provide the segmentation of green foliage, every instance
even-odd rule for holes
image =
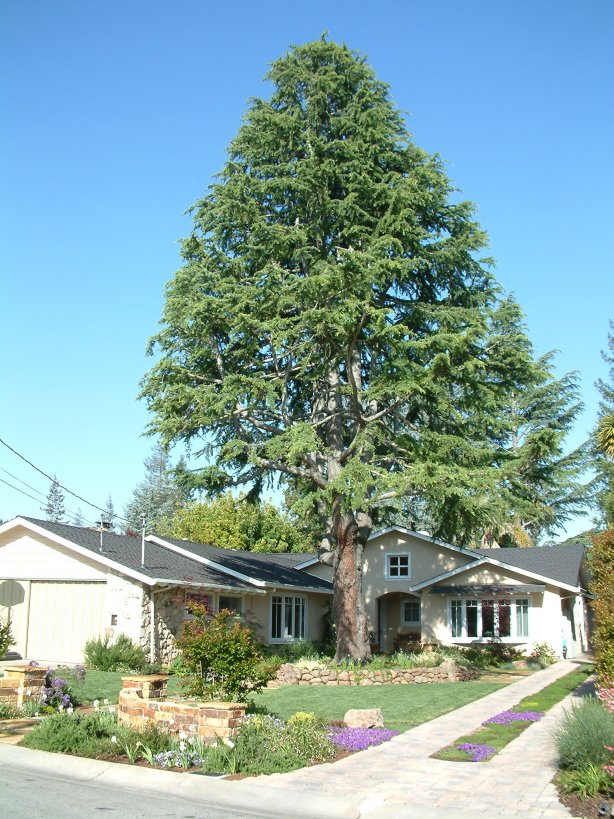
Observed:
[[[224,610],[211,617],[206,606],[198,603],[189,603],[188,608],[194,619],[185,622],[182,637],[176,642],[183,655],[184,663],[192,675],[188,680],[187,688],[190,694],[201,697],[234,701],[248,701],[251,694],[263,688],[274,675],[273,668],[262,663],[262,658],[250,629],[239,621],[232,613]]]
[[[612,778],[602,766],[590,764],[582,769],[565,771],[561,773],[556,781],[559,791],[563,794],[574,794],[582,798],[590,798],[602,794],[608,795],[614,792],[614,787]]]
[[[277,657],[284,662],[293,663],[302,660],[316,660],[325,654],[326,647],[321,641],[304,640],[301,640],[290,643],[266,646],[267,653],[271,656]],[[333,647],[332,653],[335,652]]]
[[[5,623],[0,619],[0,659],[7,653],[9,649],[14,643],[14,639],[11,630],[11,623],[8,618]]]
[[[149,665],[145,650],[132,642],[126,634],[120,634],[112,644],[109,637],[91,639],[86,643],[84,651],[85,664],[87,668],[100,671],[118,671],[126,673],[145,673]]]
[[[614,322],[610,321],[607,350],[602,352],[602,357],[608,368],[608,380],[599,379],[596,384],[601,396],[598,425],[595,435],[595,465],[599,490],[597,498],[602,517],[602,522],[607,526],[614,528],[614,451],[612,451],[612,419],[614,415]]]
[[[416,501],[436,524],[433,534],[466,544],[492,524],[523,523],[539,511],[539,530],[557,523],[547,508],[555,507],[560,520],[578,506],[574,483],[581,456],[562,456],[562,437],[578,408],[573,379],[555,382],[548,360],[536,363],[516,305],[498,301],[499,290],[481,255],[487,243],[470,203],[457,200],[440,158],[416,147],[384,83],[378,80],[362,55],[324,39],[293,48],[270,69],[271,98],[253,100],[217,180],[193,209],[194,231],[182,244],[183,265],[167,288],[161,329],[149,346],[159,357],[141,386],[153,418],[148,429],[166,444],[198,441],[206,466],[192,479],[199,489],[215,494],[238,485],[249,485],[257,495],[267,481],[280,480],[297,518],[317,518],[323,544],[339,555],[341,545],[361,547],[376,522],[402,505]],[[357,569],[352,577],[336,583],[335,614],[339,655],[368,660],[369,650]],[[529,386],[541,391],[539,413],[513,403]],[[513,450],[521,412],[526,445]],[[549,488],[548,506],[540,501],[543,486]]]
[[[81,714],[77,712],[71,715],[64,713],[57,713],[47,717],[31,732],[24,737],[22,744],[28,747],[51,752],[72,754],[89,757],[102,757],[115,756],[125,751],[125,747],[134,748],[140,742],[157,753],[168,748],[169,736],[152,728],[144,731],[135,731],[121,726],[113,714],[103,711],[88,714]]]
[[[614,576],[614,528],[593,536],[593,546],[590,556],[590,562],[591,578],[590,589],[595,598],[591,602],[595,615],[595,621],[593,637],[597,670],[603,685],[614,680],[614,584],[611,580]]]
[[[0,719],[4,720],[7,719],[14,719],[21,716],[21,712],[17,707],[12,705],[7,702],[0,701]]]
[[[159,534],[177,538],[182,538],[219,547],[258,552],[303,552],[315,545],[305,541],[293,520],[269,503],[251,502],[244,498],[237,498],[228,493],[208,502],[191,502],[178,507],[174,514],[159,523]]]
[[[614,746],[614,713],[610,713],[598,699],[590,698],[566,712],[554,735],[559,758],[559,767],[565,770],[581,771],[591,765],[602,766],[608,763],[610,756],[606,746]]]
[[[549,643],[545,642],[534,644],[532,652],[529,658],[530,660],[539,664],[543,668],[548,666],[556,662],[558,658],[554,649]]]
[[[478,644],[473,644],[463,649],[463,654],[470,665],[476,668],[497,668],[507,663],[524,659],[524,654],[512,646],[504,643],[494,640],[486,643]]]
[[[329,739],[323,721],[313,714],[297,713],[285,723],[269,715],[254,715],[247,717],[240,727],[232,748],[220,745],[204,758],[203,764],[204,770],[221,772],[251,774],[268,774],[288,771],[334,758],[336,751]]]

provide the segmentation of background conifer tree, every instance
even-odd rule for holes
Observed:
[[[56,474],[55,474],[48,493],[45,510],[46,520],[54,522],[64,522],[65,518],[65,508],[64,503],[65,499],[61,488],[58,483]]]

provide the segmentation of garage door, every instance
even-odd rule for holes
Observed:
[[[17,641],[17,649],[25,658],[44,663],[76,663],[83,661],[83,648],[87,640],[103,634],[104,603],[106,582],[59,581],[18,581],[24,589],[21,601],[13,605],[14,635]],[[30,593],[28,601],[28,585],[30,585]]]

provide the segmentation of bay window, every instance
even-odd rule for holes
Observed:
[[[481,639],[526,638],[529,634],[529,600],[525,598],[516,599],[504,598],[465,598],[450,600],[449,617],[449,623],[452,638],[461,639]]]

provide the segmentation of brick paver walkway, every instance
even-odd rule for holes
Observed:
[[[320,765],[285,774],[257,777],[235,783],[236,787],[264,787],[292,793],[297,804],[317,793],[360,803],[360,817],[426,816],[448,810],[455,816],[567,817],[571,814],[559,802],[551,780],[555,772],[556,757],[551,732],[565,709],[570,707],[573,695],[550,710],[541,721],[532,725],[490,761],[485,763],[453,762],[431,759],[431,754],[477,727],[487,718],[513,706],[526,696],[536,692],[577,667],[572,661],[563,661],[450,713],[408,731],[381,746],[348,757],[333,764]]]

